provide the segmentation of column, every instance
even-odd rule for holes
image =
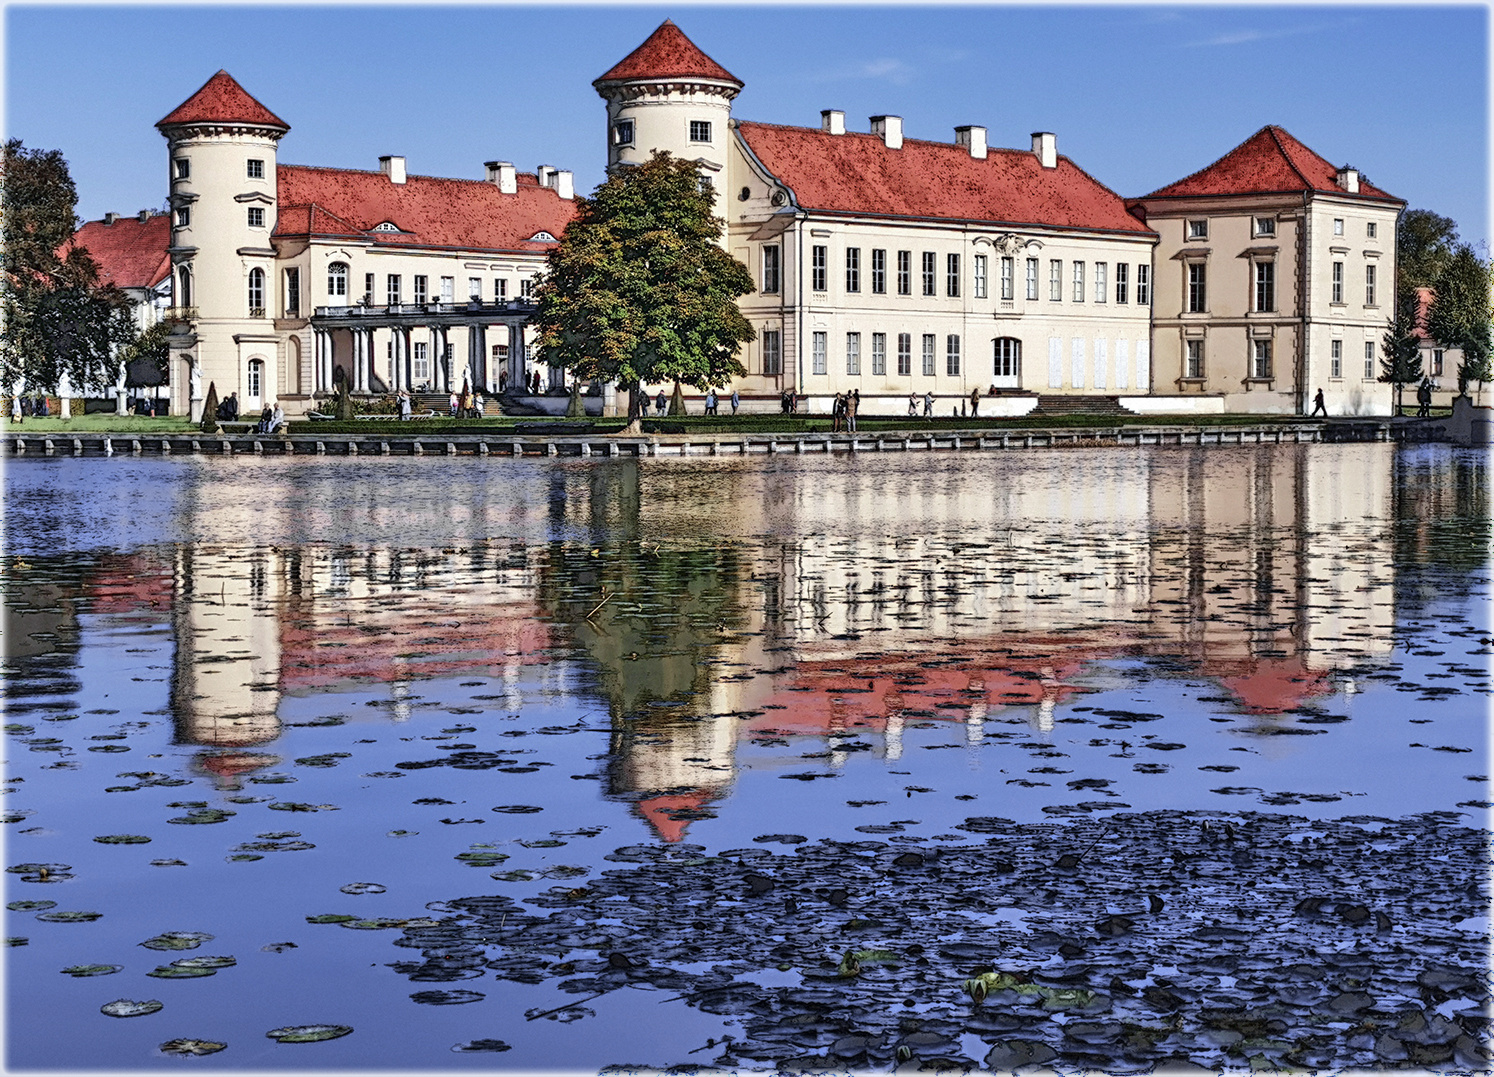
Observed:
[[[469,371],[469,376],[474,392],[479,390],[488,391],[486,379],[487,362],[486,357],[486,326],[480,324],[474,326],[475,346],[473,350],[472,361]]]
[[[522,387],[527,373],[524,364],[522,330],[519,325],[511,323],[507,326],[509,341],[509,384]],[[527,394],[527,388],[523,391]]]

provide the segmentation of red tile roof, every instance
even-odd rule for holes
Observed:
[[[152,288],[168,277],[170,270],[170,259],[167,251],[171,238],[170,218],[165,214],[152,214],[142,223],[138,217],[120,217],[111,226],[102,221],[90,221],[81,226],[73,236],[72,245],[86,249],[99,268],[101,281],[123,288]]]
[[[158,128],[170,125],[206,122],[241,123],[273,127],[288,132],[289,126],[248,93],[224,70],[219,70],[193,95],[156,124]]]
[[[1336,181],[1338,168],[1300,142],[1281,127],[1268,125],[1206,168],[1149,194],[1148,198],[1181,197],[1310,191],[1349,195]],[[1368,183],[1361,176],[1358,197],[1400,202],[1394,196]]]
[[[742,121],[737,128],[742,139],[766,169],[793,190],[800,206],[807,209],[859,215],[925,218],[1124,232],[1150,236],[1151,230],[1127,210],[1121,198],[1061,155],[1055,169],[1044,169],[1036,155],[1025,150],[991,149],[985,159],[972,158],[965,146],[909,139],[898,150],[888,149],[879,135],[848,133],[836,136],[814,129]]]
[[[405,184],[394,184],[385,173],[293,165],[278,165],[277,180],[281,208],[274,235],[360,235],[380,245],[435,247],[461,250],[546,251],[554,245],[529,239],[543,230],[559,237],[575,212],[574,202],[560,198],[553,189],[539,186],[533,174],[519,174],[516,194],[503,194],[495,184],[485,181],[409,176]],[[371,230],[385,221],[396,225],[401,232],[375,232]]]
[[[616,65],[593,82],[594,86],[607,82],[656,78],[702,78],[730,82],[741,88],[743,83],[699,49],[671,20],[666,19],[642,44]]]

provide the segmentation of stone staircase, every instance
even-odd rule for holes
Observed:
[[[1065,395],[1039,394],[1037,406],[1029,413],[1029,417],[1084,415],[1107,416],[1132,416],[1138,414],[1118,404],[1118,397],[1097,395]]]

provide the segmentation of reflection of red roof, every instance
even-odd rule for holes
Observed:
[[[1029,151],[992,148],[985,159],[974,159],[963,145],[908,139],[897,150],[887,148],[880,135],[850,133],[835,135],[812,128],[743,122],[738,125],[739,135],[770,173],[792,189],[800,206],[826,212],[865,215],[990,222],[994,224],[1037,224],[1060,228],[1113,231],[1152,236],[1147,226],[1127,211],[1121,198],[1062,156],[1054,169],[1044,169],[1036,155]]]
[[[1183,179],[1153,192],[1148,198],[1177,197],[1313,191],[1356,197],[1347,193],[1337,182],[1337,167],[1298,141],[1280,126],[1268,125],[1209,166]],[[1361,179],[1357,197],[1394,201],[1400,200]]]
[[[281,760],[278,756],[258,753],[227,751],[218,751],[200,754],[194,761],[197,767],[214,777],[219,789],[237,789],[241,787],[238,777],[249,772],[278,764]]]
[[[277,168],[278,196],[284,210],[276,224],[275,236],[363,233],[378,245],[440,247],[463,250],[548,251],[554,244],[529,240],[543,230],[558,238],[574,214],[574,204],[549,187],[541,187],[533,174],[518,174],[515,194],[503,194],[495,183],[473,180],[410,176],[404,184],[394,183],[385,173],[309,166],[281,165]],[[386,222],[399,228],[399,232],[371,232],[377,226]]]
[[[170,218],[165,214],[153,213],[143,222],[137,217],[123,217],[110,224],[100,221],[90,221],[81,226],[72,238],[72,246],[86,249],[99,268],[101,281],[122,288],[151,288],[165,280],[170,272],[170,260],[167,249],[170,244]]]
[[[219,69],[199,90],[156,124],[158,128],[177,124],[200,123],[239,123],[279,128],[283,132],[289,130],[289,126],[248,93],[224,70]]]
[[[97,571],[90,580],[91,612],[122,614],[154,610],[165,619],[173,603],[175,592],[172,567],[145,552],[126,555],[105,555],[101,560]]]
[[[593,83],[656,78],[702,78],[730,82],[740,87],[742,83],[698,48],[671,20],[666,19],[642,44]]]
[[[1254,659],[1242,673],[1219,678],[1219,684],[1238,698],[1249,714],[1278,714],[1297,709],[1307,700],[1328,694],[1332,689],[1325,672],[1309,670],[1298,658],[1286,659]]]
[[[660,795],[636,802],[636,807],[639,814],[665,842],[673,843],[682,840],[689,825],[689,818],[674,819],[670,813],[684,810],[699,809],[712,800],[715,794],[708,790],[695,790],[685,794]]]

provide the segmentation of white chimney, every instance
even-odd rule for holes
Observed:
[[[500,161],[490,161],[485,163],[486,175],[487,182],[493,183],[497,185],[501,193],[510,194],[516,193],[516,169],[512,163]]]
[[[381,170],[387,175],[392,183],[401,184],[406,184],[406,162],[404,156],[380,156],[379,161]]]
[[[871,133],[882,137],[888,149],[900,149],[903,143],[902,118],[897,116],[874,116],[870,118]]]
[[[151,215],[151,211],[148,209],[142,209],[137,213],[137,218],[140,223],[146,223]]]
[[[955,140],[957,145],[965,146],[969,151],[971,158],[986,159],[988,155],[987,138],[987,129],[982,126],[964,126],[955,128]]]
[[[1049,132],[1035,132],[1031,134],[1032,142],[1032,152],[1038,157],[1042,167],[1048,169],[1056,168],[1056,135]]]
[[[574,187],[573,172],[569,170],[556,170],[554,174],[554,187],[560,198],[567,200],[574,200]]]
[[[118,220],[119,216],[116,212],[107,212],[104,216],[103,222],[105,226],[111,226]]]
[[[536,171],[537,180],[540,186],[545,187],[554,187],[554,182],[553,177],[557,170],[552,166],[543,164],[537,166]]]
[[[1345,164],[1338,172],[1336,178],[1338,185],[1349,193],[1359,193],[1360,177],[1357,170]]]
[[[846,133],[844,112],[840,110],[823,110],[821,114],[822,120],[821,131],[834,135],[842,135]]]

